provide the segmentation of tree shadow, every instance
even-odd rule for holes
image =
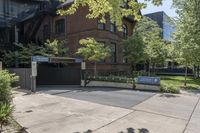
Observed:
[[[164,94],[160,95],[160,97],[171,98],[175,98],[180,97],[180,96],[172,94]]]
[[[149,130],[145,128],[136,129],[132,128],[127,128],[126,131],[120,131],[116,133],[137,133],[135,132],[140,133],[149,133]],[[93,131],[89,129],[90,130],[88,130],[82,133],[84,133],[93,133]],[[76,133],[80,133],[82,132],[73,132]]]

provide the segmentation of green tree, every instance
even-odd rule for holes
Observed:
[[[176,22],[177,32],[176,30],[175,37],[175,41],[176,49],[178,52],[179,53],[177,58],[179,62],[180,63],[184,65],[185,65],[185,86],[187,85],[186,81],[187,77],[187,71],[188,67],[190,67],[194,65],[198,65],[199,67],[200,61],[199,53],[200,49],[200,37],[199,39],[200,33],[200,0],[176,0],[175,2],[174,0],[174,5],[177,9],[177,14],[178,12],[179,16]]]
[[[156,64],[163,63],[166,58],[167,53],[166,50],[166,46],[164,45],[164,41],[162,40],[160,36],[162,31],[159,27],[157,23],[149,18],[145,17],[143,17],[143,19],[139,22],[135,26],[133,35],[126,41],[125,41],[127,52],[126,54],[127,56],[131,61],[132,62],[138,63],[139,61],[148,62],[149,66],[149,76],[150,74],[150,69],[152,65],[155,66]]]
[[[51,57],[55,56],[56,57],[62,57],[67,56],[67,54],[69,50],[65,45],[66,43],[66,41],[62,41],[54,40],[53,41],[47,40],[44,44],[44,46],[41,50],[43,54],[42,55]]]
[[[94,40],[96,39],[92,38],[86,38],[88,39],[84,39],[80,40],[80,44],[82,47],[78,49],[78,51],[76,53],[83,56],[86,61],[94,61],[95,64],[94,69],[94,75],[96,76],[97,73],[96,68],[96,62],[103,60],[107,57],[111,55],[110,54],[111,51],[109,47],[105,47],[105,45]]]
[[[135,34],[122,42],[123,45],[124,43],[125,51],[125,57],[128,61],[132,63],[134,67],[134,70],[136,70],[136,64],[143,62],[144,62],[144,53],[145,55],[144,50],[145,48],[143,44],[142,37],[137,33],[135,33]]]
[[[105,22],[105,18],[106,14],[109,14],[112,22],[116,22],[117,27],[121,27],[122,23],[122,19],[125,17],[132,16],[137,20],[140,20],[141,18],[140,13],[139,15],[140,9],[141,9],[145,7],[146,5],[145,3],[147,1],[151,1],[153,4],[158,5],[162,4],[162,0],[145,0],[145,2],[143,3],[140,3],[134,0],[74,0],[73,4],[71,5],[69,9],[62,9],[58,10],[58,14],[63,15],[74,14],[80,6],[85,7],[86,5],[89,9],[89,12],[86,17],[91,19],[94,18],[101,18],[101,22]],[[66,0],[65,0],[61,0],[59,1],[66,2]]]
[[[17,48],[17,50],[15,51],[4,51],[4,55],[2,59],[2,60],[5,64],[5,65],[10,67],[11,66],[19,67],[19,64],[27,65],[30,64],[31,60],[31,57],[34,56],[38,55],[52,57],[62,57],[67,56],[68,50],[69,49],[65,47],[65,41],[52,40],[54,41],[47,40],[43,46],[38,46],[37,44],[33,44],[33,43],[25,45],[21,44],[16,44]]]
[[[43,48],[38,46],[39,45],[33,44],[29,44],[25,45],[21,44],[16,44],[17,48],[17,50],[15,51],[6,51],[4,52],[4,56],[2,60],[5,65],[8,66],[13,66],[18,67],[20,63],[21,64],[25,65],[30,64],[31,60],[31,56],[36,55],[42,55],[41,49]]]

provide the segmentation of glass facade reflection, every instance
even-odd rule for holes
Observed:
[[[145,15],[146,16],[157,22],[161,29],[162,29],[162,33],[161,36],[164,40],[168,41],[172,41],[173,37],[173,34],[176,30],[175,24],[173,22],[172,18],[171,18],[168,16],[163,12],[155,12],[157,13],[153,13]]]

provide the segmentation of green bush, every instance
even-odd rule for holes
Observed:
[[[12,83],[18,80],[18,77],[14,75],[16,74],[11,74],[7,71],[3,70],[4,71],[0,71],[0,103],[10,103],[12,100]]]
[[[142,71],[133,71],[133,76],[134,78],[140,76],[148,76],[148,72]]]
[[[1,126],[6,123],[14,108],[11,104],[0,104],[0,124]]]
[[[18,80],[18,77],[14,75],[16,74],[11,74],[7,71],[3,70],[0,70],[0,122],[1,128],[3,124],[7,122],[8,118],[11,114],[13,110],[13,107],[11,101],[12,103],[12,83]]]
[[[168,84],[164,84],[162,83],[160,87],[161,92],[167,93],[171,93],[178,94],[180,93],[180,88],[175,87],[174,85]]]
[[[88,77],[89,80],[104,81],[111,82],[126,83],[132,83],[133,84],[134,83],[134,79],[132,78],[123,77],[117,76],[95,76],[97,77],[91,76],[93,77]]]

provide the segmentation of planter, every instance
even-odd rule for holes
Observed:
[[[133,84],[129,83],[123,83],[113,82],[99,81],[91,81],[86,85],[89,87],[111,87],[122,88],[133,89]],[[83,87],[83,84],[82,85]]]
[[[91,81],[85,86],[90,87],[109,87],[118,88],[133,89],[138,90],[153,91],[160,91],[160,86],[156,85],[150,85],[138,84],[134,85],[136,86],[134,89],[133,84],[129,83],[121,83],[115,82],[99,81]],[[84,86],[84,82],[83,80],[81,86]]]

